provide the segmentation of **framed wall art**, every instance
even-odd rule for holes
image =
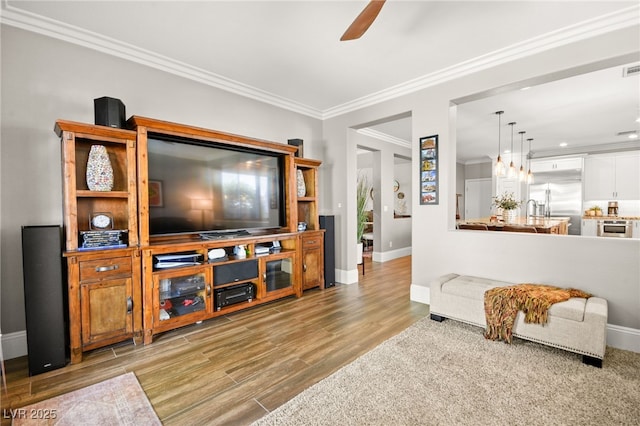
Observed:
[[[419,139],[420,147],[420,205],[437,205],[439,202],[439,174],[438,151],[438,134],[433,136],[423,137]]]

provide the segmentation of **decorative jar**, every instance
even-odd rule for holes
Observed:
[[[90,150],[86,167],[86,180],[89,190],[94,191],[112,191],[114,182],[113,169],[109,159],[108,153],[105,146],[101,145],[92,145]]]
[[[300,197],[304,197],[306,194],[306,186],[303,173],[301,169],[297,169],[297,196]]]

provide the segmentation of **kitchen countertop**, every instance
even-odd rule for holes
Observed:
[[[582,219],[586,219],[607,220],[640,220],[640,216],[613,216],[604,215],[600,216],[583,216]]]
[[[570,217],[560,217],[544,218],[532,217],[528,219],[524,217],[518,217],[513,221],[515,222],[508,224],[512,226],[532,226],[541,229],[549,229],[570,221]],[[506,225],[503,221],[497,220],[491,221],[491,217],[486,217],[482,218],[462,221],[458,223],[471,224],[476,224],[480,223],[485,224],[491,227],[500,228]]]

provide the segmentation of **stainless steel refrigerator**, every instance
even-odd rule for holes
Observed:
[[[582,201],[582,193],[581,170],[571,170],[569,171],[557,171],[534,174],[534,183],[529,186],[529,198],[534,200],[539,204],[544,204],[546,216],[554,217],[570,217],[568,233],[571,235],[581,235]]]

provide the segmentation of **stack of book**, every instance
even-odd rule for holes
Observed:
[[[128,230],[103,230],[99,231],[80,231],[80,245],[79,250],[94,250],[110,248],[120,248],[127,247],[128,239]]]

